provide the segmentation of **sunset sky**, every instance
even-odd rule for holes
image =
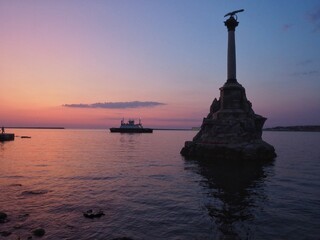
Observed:
[[[0,126],[61,126],[69,128],[106,128],[119,125],[122,118],[141,118],[145,127],[158,127],[187,128],[201,125],[202,120],[208,113],[212,100],[219,97],[219,89],[226,81],[227,30],[224,24],[226,12],[244,8],[244,12],[238,14],[239,25],[236,30],[237,64],[237,79],[246,89],[247,97],[252,103],[255,112],[268,118],[265,127],[284,125],[320,125],[320,0],[258,0],[100,0],[0,0]]]

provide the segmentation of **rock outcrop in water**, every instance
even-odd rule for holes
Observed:
[[[87,211],[83,213],[84,217],[89,218],[100,218],[100,217],[105,215],[103,211],[102,210],[96,211],[90,209],[90,210]]]
[[[262,140],[262,128],[267,118],[257,114],[253,111],[251,102],[247,100],[245,90],[243,86],[237,82],[236,77],[235,42],[234,32],[238,23],[232,14],[225,24],[228,29],[228,80],[220,89],[220,100],[214,99],[207,117],[203,119],[203,122],[200,130],[193,140],[185,142],[185,146],[181,149],[181,154],[186,157],[205,158],[226,159],[267,160],[275,158],[276,156],[274,147]]]
[[[0,212],[0,223],[4,223],[8,221],[7,217],[8,217],[6,213],[2,212]]]
[[[32,231],[33,235],[37,237],[41,237],[45,235],[45,230],[42,228],[38,228]]]

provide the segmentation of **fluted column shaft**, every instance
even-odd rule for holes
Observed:
[[[227,64],[227,80],[236,80],[236,56],[235,37],[235,29],[238,25],[238,23],[234,17],[232,16],[226,21],[225,22],[226,27],[227,25],[228,31],[228,45]]]
[[[235,39],[235,35],[234,31],[229,31],[228,34],[228,46],[227,65],[227,79],[236,79],[236,56]]]

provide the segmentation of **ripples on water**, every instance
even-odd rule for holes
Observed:
[[[13,142],[0,143],[0,211],[7,213],[9,222],[0,223],[0,232],[11,232],[11,236],[0,238],[7,239],[27,239],[31,234],[32,230],[41,227],[47,231],[43,239],[111,239],[119,237],[129,237],[133,239],[319,239],[320,219],[319,215],[320,203],[320,183],[319,172],[320,168],[319,133],[300,133],[268,132],[264,133],[264,139],[275,146],[278,156],[274,163],[261,166],[246,166],[239,164],[230,166],[186,160],[178,154],[185,140],[190,140],[196,133],[189,131],[156,131],[152,134],[114,134],[101,130],[20,130],[15,130],[16,135],[31,135],[31,139],[16,138]],[[101,210],[106,214],[100,218],[89,219],[84,217],[82,213],[90,209]]]

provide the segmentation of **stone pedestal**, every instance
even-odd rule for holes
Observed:
[[[276,157],[275,151],[274,147],[262,140],[262,129],[266,118],[257,114],[253,111],[251,102],[247,100],[245,90],[243,86],[237,82],[236,77],[235,40],[234,31],[238,23],[232,15],[225,23],[228,29],[228,79],[224,85],[220,88],[220,100],[214,99],[207,117],[203,119],[201,129],[192,141],[187,141],[181,151],[181,154],[186,157],[193,157],[198,158],[200,157],[222,159],[269,160]]]
[[[193,139],[193,141],[187,141],[181,151],[181,154],[186,157],[226,159],[267,160],[275,158],[276,156],[274,147],[262,140],[262,129],[266,118],[254,113],[251,102],[247,100],[244,88],[238,83],[234,81],[228,82],[220,89],[220,100],[214,99],[208,115],[203,121],[201,128],[197,135]]]

